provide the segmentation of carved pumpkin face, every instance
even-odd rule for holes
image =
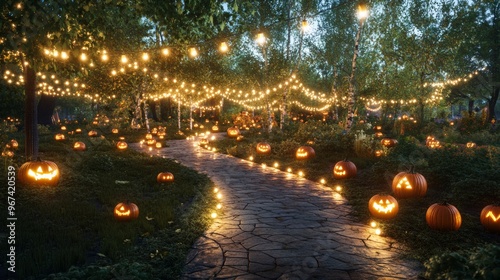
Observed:
[[[300,159],[306,159],[311,158],[315,156],[315,152],[313,148],[309,146],[302,146],[298,148],[296,152],[296,159],[302,160]]]
[[[500,233],[500,205],[488,205],[482,209],[480,216],[480,220],[483,227],[489,231],[496,233]]]
[[[377,157],[381,157],[383,154],[383,150],[376,150],[375,153],[376,158]]]
[[[156,140],[154,139],[148,139],[147,138],[146,143],[148,146],[152,146],[156,144]]]
[[[65,135],[63,134],[56,134],[55,136],[55,140],[60,141],[65,140]]]
[[[384,136],[382,132],[376,132],[375,135],[375,137],[379,138]]]
[[[209,140],[207,138],[204,138],[200,139],[199,145],[202,146],[206,147],[209,143]]]
[[[215,126],[212,126],[212,131],[217,132],[215,131],[219,131],[219,129],[217,125],[213,125]]]
[[[381,140],[381,144],[386,147],[393,147],[398,143],[396,139],[388,138],[384,138]]]
[[[151,134],[156,135],[157,135],[158,131],[158,129],[157,128],[153,128],[151,132]]]
[[[125,221],[132,220],[137,218],[139,214],[139,210],[136,204],[132,203],[120,203],[115,206],[113,213],[116,220]]]
[[[476,147],[476,143],[472,142],[467,142],[466,145],[467,148],[475,148]]]
[[[156,142],[155,147],[159,149],[162,148],[162,143],[160,142]]]
[[[426,221],[431,229],[447,231],[455,231],[459,229],[461,225],[462,221],[460,213],[456,207],[450,204],[446,203],[435,203],[428,208],[426,212]]]
[[[256,148],[256,152],[259,154],[269,154],[271,152],[271,148],[270,144],[269,144],[265,142],[261,142],[257,144]]]
[[[345,161],[340,161],[336,163],[333,169],[333,174],[335,179],[343,179],[350,178],[355,176],[357,172],[357,169],[354,163],[350,162],[351,161],[343,160]]]
[[[239,129],[236,127],[230,127],[227,129],[227,133],[228,137],[236,138],[236,137],[241,134],[240,133]]]
[[[432,149],[439,148],[441,147],[440,141],[434,139],[432,140],[428,140],[426,145],[428,145],[426,146]]]
[[[399,206],[397,200],[393,197],[389,195],[377,194],[372,197],[369,201],[368,207],[370,212],[372,216],[379,218],[388,219],[394,218],[397,214],[399,210]]]
[[[174,175],[172,173],[168,172],[162,172],[157,175],[157,182],[160,183],[173,182],[174,180]]]
[[[88,132],[88,136],[91,137],[97,137],[98,135],[97,131],[93,130],[91,130]]]
[[[119,150],[124,150],[128,148],[128,144],[124,141],[118,141],[116,145]]]
[[[6,150],[2,151],[2,157],[6,157],[11,158],[14,156],[14,152],[10,150]]]
[[[76,130],[75,128],[75,133],[78,134],[79,134],[83,131],[79,128],[77,128]]]
[[[145,137],[145,139],[149,140],[152,139],[153,139],[153,135],[151,133],[147,133]]]
[[[22,183],[28,184],[53,186],[57,185],[60,177],[59,169],[55,163],[50,161],[44,161],[38,160],[24,163],[20,168],[18,173],[19,179]]]
[[[86,146],[84,142],[83,142],[77,141],[79,142],[75,142],[73,146],[73,150],[78,151],[84,151],[86,150]]]
[[[394,194],[399,198],[417,197],[421,197],[425,196],[427,189],[427,184],[426,180],[423,175],[418,173],[414,172],[413,168],[408,172],[401,172],[396,175],[393,180],[392,185],[392,189]]]
[[[113,134],[118,134],[119,132],[120,131],[116,128],[113,128],[112,131]]]

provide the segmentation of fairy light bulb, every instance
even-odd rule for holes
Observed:
[[[303,20],[301,24],[301,28],[303,32],[308,32],[310,30],[310,26],[307,20]]]
[[[198,52],[196,48],[195,47],[191,47],[190,49],[189,47],[189,55],[193,58],[198,56]]]
[[[256,38],[256,42],[260,45],[261,45],[261,46],[265,44],[266,40],[266,38],[264,34],[265,33],[258,33]]]
[[[128,62],[128,58],[124,55],[122,55],[121,57],[121,61],[120,59],[121,63],[127,63]]]
[[[169,54],[169,49],[167,48],[163,48],[162,51],[161,51],[164,56],[168,56]]]
[[[225,53],[228,51],[228,47],[227,43],[223,42],[222,42],[219,47],[220,52]]]
[[[144,61],[148,61],[149,59],[149,54],[148,53],[144,53],[142,54],[142,58]]]

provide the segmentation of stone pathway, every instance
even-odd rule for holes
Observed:
[[[401,248],[394,240],[376,235],[370,226],[356,222],[349,214],[351,210],[346,201],[341,195],[322,185],[270,167],[265,168],[252,162],[221,154],[211,152],[197,146],[194,140],[168,141],[169,147],[161,150],[160,155],[175,159],[184,165],[207,174],[220,190],[222,197],[223,209],[205,234],[196,241],[188,255],[184,272],[183,279],[350,279],[417,279],[421,268],[418,263],[405,261],[400,258]]]

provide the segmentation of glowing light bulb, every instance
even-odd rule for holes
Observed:
[[[167,48],[163,48],[162,50],[162,54],[166,56],[169,55],[169,49]]]
[[[374,228],[375,227],[377,226],[377,223],[374,221],[373,220],[370,224],[370,226]]]
[[[337,191],[338,192],[342,191],[342,186],[338,185],[335,187],[336,192]]]
[[[122,64],[123,63],[127,63],[128,62],[128,58],[124,55],[122,55],[120,60]]]
[[[222,42],[219,47],[220,52],[225,53],[228,51],[228,47],[227,43],[223,42]]]
[[[217,213],[213,212],[211,214],[211,218],[215,219],[216,217],[217,219]]]
[[[198,52],[196,48],[192,47],[190,48],[189,49],[189,55],[194,58],[195,56],[196,58],[198,56]]]
[[[261,46],[265,44],[266,40],[266,38],[264,34],[265,33],[258,33],[256,38],[256,42],[260,45],[261,45]]]

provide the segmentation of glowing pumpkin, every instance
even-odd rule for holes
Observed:
[[[215,126],[212,126],[212,131],[217,132],[215,131],[219,131],[219,127],[217,125],[213,125]]]
[[[51,186],[55,186],[58,184],[60,177],[59,169],[57,165],[53,162],[49,161],[43,161],[38,158],[36,161],[30,161],[25,163],[19,168],[18,177],[19,181],[24,184],[29,185]]]
[[[472,142],[467,142],[466,145],[467,148],[475,148],[476,147],[476,143]]]
[[[153,139],[153,135],[151,133],[147,133],[145,137],[145,139],[149,140],[152,139]]]
[[[91,130],[88,132],[88,136],[91,137],[97,137],[98,135],[97,131],[93,130]]]
[[[239,129],[236,127],[229,127],[227,130],[227,136],[232,138],[236,138],[236,137],[241,134],[240,133]]]
[[[154,139],[148,139],[147,138],[146,143],[148,146],[152,146],[156,144],[156,140]]]
[[[376,132],[375,135],[375,137],[380,138],[384,136],[382,132]]]
[[[242,141],[244,138],[244,136],[242,135],[238,135],[236,138],[237,141]]]
[[[55,136],[55,140],[60,141],[66,140],[65,139],[65,135],[63,134],[56,134]]]
[[[160,142],[156,142],[155,147],[159,149],[162,148],[162,143]]]
[[[480,215],[480,220],[483,227],[489,231],[497,233],[500,233],[500,205],[495,205],[491,204],[493,205],[488,205],[483,208]]]
[[[375,154],[376,157],[380,157],[384,154],[383,150],[377,150],[376,149]]]
[[[79,128],[77,128],[76,130],[75,128],[75,133],[78,134],[79,134],[83,131]]]
[[[10,150],[4,150],[1,155],[3,156],[1,157],[5,157],[12,158],[14,156],[14,152]]]
[[[118,141],[116,145],[119,150],[124,150],[128,148],[128,144],[124,141]]]
[[[118,134],[119,132],[117,128],[113,128],[112,131],[113,134]]]
[[[114,214],[115,219],[121,221],[127,221],[132,220],[138,218],[139,214],[139,209],[137,205],[133,203],[125,202],[127,203],[118,203],[115,207],[113,212]]]
[[[259,154],[266,155],[270,153],[271,153],[271,148],[270,144],[269,144],[265,142],[258,142],[256,148],[256,152]]]
[[[75,142],[73,146],[73,150],[78,151],[85,151],[86,149],[86,144],[83,142],[77,141],[79,142]]]
[[[315,157],[315,152],[313,148],[309,146],[302,146],[298,148],[296,152],[296,159],[300,160],[303,159],[307,159]]]
[[[357,172],[357,169],[354,163],[345,159],[345,160],[337,162],[334,167],[333,170],[333,174],[335,179],[343,179],[350,178],[356,176]]]
[[[372,216],[377,218],[388,219],[394,218],[397,214],[399,210],[399,206],[396,199],[390,195],[381,194],[377,194],[372,196],[368,204],[368,208]]]
[[[393,147],[399,142],[395,139],[389,138],[384,138],[381,140],[381,144],[384,146],[390,148],[388,147]]]
[[[172,173],[168,172],[162,172],[157,175],[157,181],[158,183],[162,183],[173,182],[174,180],[174,175]]]
[[[396,175],[393,180],[392,185],[392,190],[395,195],[399,198],[417,197],[421,197],[425,196],[427,189],[427,184],[426,180],[424,176],[420,174],[415,172],[412,166],[408,172],[401,172]]]
[[[11,141],[10,139],[9,146],[11,147],[8,147],[14,150],[17,150],[19,145],[17,141],[13,139]]]
[[[428,225],[431,229],[447,231],[455,231],[459,229],[461,225],[462,221],[460,213],[456,207],[452,205],[445,202],[446,203],[437,203],[433,204],[427,209],[426,214],[426,221]]]
[[[382,130],[382,126],[378,125],[376,127],[375,125],[375,130]]]
[[[209,140],[207,138],[203,138],[201,139],[200,140],[199,145],[205,147],[209,144]]]

